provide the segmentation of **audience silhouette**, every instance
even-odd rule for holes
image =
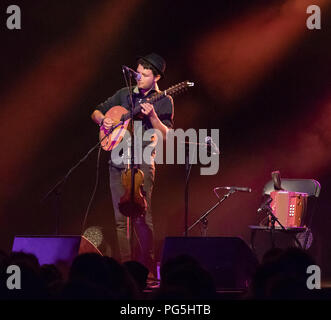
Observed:
[[[0,299],[5,300],[131,300],[153,300],[216,300],[220,298],[220,294],[216,289],[214,280],[209,272],[203,269],[199,262],[189,255],[180,255],[165,262],[160,268],[161,279],[159,287],[148,290],[147,282],[149,270],[143,265],[136,261],[128,261],[122,264],[112,258],[94,253],[79,254],[74,260],[67,275],[62,273],[60,268],[55,265],[39,265],[37,257],[32,254],[21,252],[13,252],[8,255],[0,250]],[[265,254],[252,279],[246,295],[238,295],[236,299],[271,300],[310,299],[329,298],[328,294],[322,293],[318,290],[309,290],[307,286],[307,267],[316,264],[313,258],[305,251],[298,248],[279,249],[275,248],[265,253]],[[6,268],[11,265],[19,266],[21,273],[21,289],[8,289],[7,282],[9,275]]]

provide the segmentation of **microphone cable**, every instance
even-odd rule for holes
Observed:
[[[83,235],[86,224],[87,218],[89,214],[90,209],[96,193],[99,182],[99,175],[100,159],[101,151],[102,149],[100,144],[97,157],[96,168],[96,175],[94,188],[89,202],[86,210],[83,222],[81,231],[81,235]]]

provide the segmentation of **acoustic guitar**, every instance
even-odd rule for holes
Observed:
[[[104,116],[110,118],[115,122],[108,132],[103,126],[100,127],[99,136],[101,143],[102,148],[106,151],[110,151],[114,149],[120,143],[124,136],[130,122],[130,112],[125,108],[121,106],[115,106],[110,108]],[[194,86],[193,82],[185,81],[175,85],[171,87],[166,90],[158,92],[145,101],[152,104],[168,95],[173,96],[185,91],[187,89]],[[133,111],[133,116],[135,117],[141,113],[141,105],[136,105]]]

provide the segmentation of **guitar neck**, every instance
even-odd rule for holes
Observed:
[[[166,90],[164,91],[162,91],[154,95],[149,99],[148,100],[149,103],[153,103],[159,100],[165,96],[167,95]]]
[[[149,98],[147,100],[148,103],[154,103],[166,96],[169,95],[175,95],[190,87],[194,86],[194,82],[184,81],[163,91],[161,91],[153,95]],[[141,106],[139,105],[134,108],[133,113],[134,116],[141,112]],[[128,120],[130,117],[130,112],[128,112],[128,114],[123,115],[121,120],[124,121]]]
[[[156,102],[165,96],[167,95],[166,90],[164,91],[162,91],[154,95],[147,100],[147,102],[152,104]],[[139,103],[139,105],[134,107],[133,114],[134,116],[140,113],[141,111],[141,106]],[[121,120],[124,121],[128,120],[131,117],[130,110],[127,114],[123,115]]]

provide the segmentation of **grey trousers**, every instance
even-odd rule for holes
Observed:
[[[135,260],[143,264],[153,273],[154,266],[153,247],[153,229],[151,205],[151,200],[155,175],[155,166],[143,164],[137,167],[144,172],[144,180],[142,193],[145,195],[147,204],[146,214],[142,217],[132,218],[129,219],[119,211],[118,204],[125,191],[122,185],[121,176],[123,169],[115,167],[110,164],[109,168],[110,180],[110,187],[114,211],[118,244],[121,263],[130,260]]]

